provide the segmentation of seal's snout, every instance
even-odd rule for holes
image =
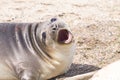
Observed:
[[[58,42],[61,43],[65,43],[66,44],[72,42],[73,36],[67,29],[61,29],[63,30],[59,30],[58,35]]]
[[[53,36],[51,37],[55,36],[55,38],[54,38],[58,43],[63,44],[68,44],[72,42],[73,40],[73,35],[72,34],[68,29],[65,23],[62,21],[56,18],[51,18],[50,22],[51,20],[51,26],[49,26],[53,29],[51,29],[52,31],[51,32]],[[56,34],[57,34],[57,35],[56,36]]]
[[[49,21],[54,22],[58,19],[56,18],[50,18],[52,19]]]

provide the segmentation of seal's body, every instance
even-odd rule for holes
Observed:
[[[61,74],[68,70],[69,67],[72,61],[72,59],[74,51],[74,42],[73,37],[71,33],[66,24],[62,22],[55,18],[52,18],[51,21],[49,21],[41,23],[0,23],[0,67],[0,80],[44,80],[49,79],[56,76]]]

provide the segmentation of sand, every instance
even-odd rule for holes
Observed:
[[[64,79],[66,77],[72,76],[85,73],[96,70],[103,67],[108,64],[113,62],[119,59],[120,57],[120,0],[0,0],[0,22],[37,22],[44,21],[48,20],[53,17],[58,17],[64,20],[70,27],[74,35],[76,42],[76,52],[74,56],[73,63],[69,71],[67,72],[63,75],[56,78],[54,79],[60,80]]]

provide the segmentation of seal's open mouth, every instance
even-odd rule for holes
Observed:
[[[71,33],[67,30],[65,29],[61,29],[63,30],[59,30],[58,35],[58,42],[61,43],[66,43],[66,44],[71,42],[73,37]]]

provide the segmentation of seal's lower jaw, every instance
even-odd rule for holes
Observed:
[[[62,29],[58,31],[58,38],[57,39],[58,43],[68,44],[72,42],[73,38],[72,34],[66,29]]]

